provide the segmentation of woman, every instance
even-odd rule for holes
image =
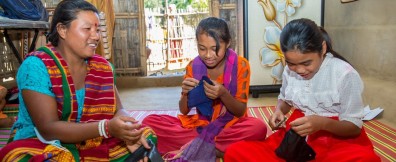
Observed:
[[[142,123],[150,127],[156,132],[158,139],[158,148],[161,154],[167,153],[169,159],[175,159],[179,158],[190,161],[199,160],[210,161],[214,161],[216,156],[220,158],[230,144],[240,140],[261,140],[266,138],[266,125],[261,121],[255,118],[247,117],[247,102],[249,93],[250,73],[250,69],[248,61],[244,58],[237,55],[233,50],[229,48],[231,41],[231,36],[227,24],[224,20],[212,17],[201,20],[196,30],[196,34],[198,50],[199,55],[186,67],[186,72],[182,85],[182,94],[179,103],[179,109],[182,114],[177,118],[166,115],[151,115],[145,118]],[[198,114],[192,115],[188,115],[193,107],[197,107]],[[203,81],[206,75],[210,79]],[[201,103],[194,103],[201,100],[205,101]],[[180,151],[173,152],[175,149]]]
[[[299,135],[303,137],[307,136],[307,143],[316,153],[315,161],[365,161],[369,162],[380,161],[379,157],[374,153],[372,144],[363,128],[363,105],[361,96],[363,89],[363,84],[357,71],[343,58],[331,49],[331,41],[327,34],[323,29],[322,32],[312,20],[302,18],[290,21],[284,28],[280,37],[281,49],[285,56],[287,65],[283,73],[283,79],[277,107],[269,122],[272,129],[280,129],[264,141],[241,141],[230,146],[225,155],[225,161],[229,162],[240,161],[286,161],[275,154],[275,149],[279,146],[287,131],[291,129]],[[278,124],[285,119],[285,116],[293,106],[295,109],[293,113],[285,124]]]
[[[80,0],[65,0],[60,2],[55,10],[51,25],[49,37],[50,44],[28,55],[18,71],[17,82],[19,88],[20,108],[17,121],[12,128],[16,130],[14,140],[0,151],[0,158],[4,161],[32,160],[42,161],[46,160],[63,161],[123,161],[129,157],[133,151],[142,144],[147,148],[149,147],[143,134],[143,130],[148,137],[150,130],[141,127],[134,118],[129,117],[128,113],[123,109],[114,83],[113,70],[109,62],[95,53],[100,37],[98,12],[96,8],[86,1]],[[126,143],[130,144],[128,148]]]

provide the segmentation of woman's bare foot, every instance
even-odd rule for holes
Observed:
[[[14,117],[6,117],[8,118],[4,118],[0,119],[0,128],[7,128],[12,127],[12,126],[14,123],[16,118]]]

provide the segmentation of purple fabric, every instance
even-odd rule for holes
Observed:
[[[187,147],[183,152],[180,158],[173,160],[173,162],[192,161],[200,162],[215,161],[216,155],[215,157],[216,151],[214,139],[221,132],[226,124],[233,119],[234,115],[233,116],[228,110],[223,116],[219,116],[217,119],[210,123],[205,127],[202,128],[198,137],[193,140]],[[236,53],[232,50],[228,49],[226,56],[226,63],[224,71],[223,82],[224,86],[230,91],[231,95],[235,96],[237,88],[237,71],[238,57]],[[201,77],[207,74],[207,70],[206,66],[201,59],[198,57],[193,60],[193,74],[194,78],[199,79],[203,78]],[[206,97],[205,95],[201,97]]]
[[[226,64],[224,74],[224,86],[229,90],[230,90],[231,95],[235,96],[237,88],[237,72],[238,68],[237,67],[238,65],[237,60],[238,56],[235,51],[231,50],[233,49],[228,49],[226,53]],[[202,80],[202,76],[207,75],[207,68],[206,66],[200,57],[196,57],[193,61],[192,69],[193,73],[193,77],[198,80]]]
[[[224,79],[223,83],[225,87],[229,90],[231,95],[234,96],[236,95],[237,87],[237,69],[238,71],[237,64],[238,66],[237,57],[238,57],[234,50],[229,49],[227,52],[227,61],[224,74]]]

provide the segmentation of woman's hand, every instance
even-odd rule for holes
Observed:
[[[118,138],[125,141],[133,141],[135,142],[140,139],[143,129],[139,129],[141,125],[142,124],[138,124],[138,120],[137,122],[134,118],[125,116],[115,116],[115,117],[108,121],[108,126],[109,134],[114,137]]]
[[[271,115],[270,119],[269,124],[272,130],[276,130],[280,128],[285,128],[285,122],[286,118],[284,114],[283,114],[281,110],[277,109],[274,113],[274,114]]]
[[[220,97],[227,92],[227,91],[223,85],[218,83],[215,81],[211,80],[213,83],[213,85],[210,84],[205,81],[204,82],[204,88],[206,96],[211,99],[216,99]]]
[[[299,118],[291,122],[290,123],[292,129],[301,136],[303,136],[303,137],[314,133],[320,130],[322,130],[323,126],[323,118],[325,118],[325,117],[314,115],[310,115],[312,116],[307,116]]]
[[[140,139],[137,141],[126,141],[127,147],[130,152],[133,153],[142,145],[147,149],[151,149],[151,148],[147,142],[146,137],[144,136],[140,136]],[[147,162],[149,161],[148,157],[144,157],[143,159],[139,160],[139,162]]]
[[[194,88],[199,84],[199,80],[198,80],[194,78],[187,78],[183,80],[182,85],[182,93],[188,94],[187,93]]]

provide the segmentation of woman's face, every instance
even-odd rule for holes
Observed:
[[[213,68],[217,67],[223,63],[224,63],[223,58],[225,57],[226,49],[227,49],[229,45],[222,41],[220,41],[220,45],[218,53],[216,54],[216,40],[205,33],[203,34],[199,34],[197,40],[198,50],[199,56],[204,62],[209,69],[213,69]]]
[[[89,11],[81,11],[77,14],[77,18],[71,22],[69,27],[63,31],[65,32],[63,38],[66,48],[68,48],[70,52],[82,58],[87,58],[93,56],[98,45],[100,39],[100,35],[99,20],[98,16],[95,12]]]
[[[302,53],[298,50],[292,50],[294,51],[289,51],[285,53],[285,56],[286,62],[290,70],[295,72],[302,77],[307,80],[311,79],[318,72],[321,65],[324,59],[324,54],[322,54],[315,52],[306,53]]]

